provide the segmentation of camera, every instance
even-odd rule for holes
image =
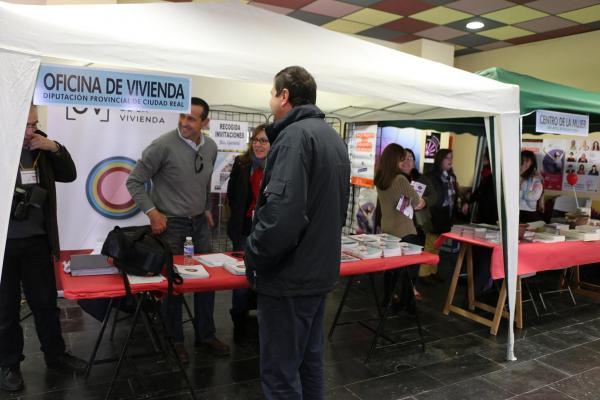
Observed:
[[[41,208],[45,200],[47,194],[46,190],[39,186],[34,186],[27,188],[16,186],[13,196],[13,205],[11,215],[12,218],[17,221],[22,221],[27,219],[29,214],[29,207]]]

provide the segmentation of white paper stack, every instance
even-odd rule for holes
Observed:
[[[362,244],[373,242],[377,242],[380,240],[379,239],[376,235],[372,234],[356,234],[358,235],[353,235],[347,236],[350,238]]]
[[[341,245],[342,251],[355,248],[359,246],[359,242],[355,240],[348,236],[343,235],[341,238]]]
[[[575,227],[575,230],[588,233],[600,233],[600,227],[596,226],[588,225],[580,225]]]
[[[594,232],[588,232],[582,231],[575,229],[571,230],[569,230],[563,231],[564,236],[568,239],[572,240],[593,241],[600,240],[600,233]]]
[[[210,254],[195,256],[192,258],[208,267],[221,267],[225,265],[225,263],[233,263],[237,261],[237,259],[222,253],[213,253],[215,254]]]
[[[246,269],[245,265],[244,260],[236,260],[233,262],[227,262],[223,265],[225,269],[229,272],[234,275],[245,275]]]
[[[382,250],[383,257],[387,257],[400,256],[403,254],[402,248],[403,250],[402,243],[400,242],[393,241],[389,241],[381,244],[380,246]]]
[[[345,251],[346,253],[358,258],[363,259],[367,259],[382,258],[382,250],[379,246],[372,244],[362,244],[355,248]]]
[[[421,254],[423,251],[423,247],[421,246],[409,243],[404,242],[400,244],[402,248],[402,253],[405,255],[410,255]]]
[[[557,235],[545,232],[536,232],[534,236],[534,241],[538,242],[549,243],[564,242],[566,239],[564,235]]]
[[[400,242],[402,239],[393,235],[385,233],[380,233],[382,234],[377,234],[371,235],[376,238],[377,238],[380,243],[387,242]]]
[[[150,277],[133,275],[128,274],[127,276],[129,281],[131,285],[140,284],[159,283],[166,280],[165,276],[160,275],[154,276],[148,276]]]
[[[342,263],[346,262],[350,262],[359,261],[359,259],[349,254],[343,253],[341,253],[341,261]]]
[[[175,269],[184,280],[193,279],[205,279],[209,278],[209,274],[203,266],[198,264],[196,265],[184,265],[174,264]]]

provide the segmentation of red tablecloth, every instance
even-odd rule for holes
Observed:
[[[56,266],[61,269],[56,274],[59,282],[63,289],[65,298],[72,300],[124,296],[125,292],[121,276],[117,275],[74,277],[62,271],[62,264]],[[413,255],[363,260],[355,262],[342,263],[340,269],[340,277],[363,274],[388,270],[416,264],[437,264],[440,259],[437,255],[424,252],[418,255]],[[250,287],[245,277],[231,274],[222,267],[205,267],[210,276],[208,279],[201,279],[187,280],[181,285],[173,285],[175,293],[180,293],[226,290]],[[137,293],[147,291],[167,291],[167,282],[153,284],[141,284],[131,285],[132,292]],[[182,256],[174,256],[174,263],[182,263]]]
[[[588,242],[580,241],[566,241],[555,243],[520,243],[518,249],[518,275],[525,275],[531,273],[563,268],[571,266],[600,262],[600,241],[592,241]],[[503,256],[502,248],[499,244],[475,239],[467,238],[455,234],[447,233],[440,236],[436,244],[445,239],[451,239],[474,245],[492,248],[491,273],[493,279],[500,279],[504,278]]]
[[[112,275],[84,276],[74,277],[62,271],[57,271],[58,279],[63,291],[65,298],[73,300],[116,297],[126,295],[122,275]],[[167,280],[159,283],[143,284],[132,284],[131,289],[133,293],[152,291],[167,292]],[[62,268],[62,263],[57,268]]]
[[[174,285],[174,289],[176,293],[201,292],[209,291],[228,290],[243,288],[248,288],[249,286],[245,276],[234,275],[230,273],[222,267],[209,267],[205,266],[205,270],[209,273],[209,279],[198,279],[184,280],[183,285]],[[183,256],[174,256],[174,263],[179,264],[183,264]]]
[[[416,264],[437,264],[439,261],[439,257],[434,254],[424,252],[417,255],[409,255],[393,257],[382,258],[362,260],[354,262],[346,262],[341,264],[340,271],[340,276],[344,277],[354,275],[364,274],[389,270]]]

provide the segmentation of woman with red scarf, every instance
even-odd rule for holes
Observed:
[[[227,234],[232,242],[234,251],[244,251],[246,239],[250,232],[252,225],[252,219],[259,191],[265,164],[270,147],[269,141],[265,132],[265,124],[261,124],[253,130],[248,147],[245,153],[235,158],[227,188],[227,196],[229,207],[231,212],[227,227]],[[250,289],[238,289],[233,291],[232,300],[232,308],[230,312],[234,325],[234,341],[237,343],[243,339],[245,320],[250,309],[251,295]]]

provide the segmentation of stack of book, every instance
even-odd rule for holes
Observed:
[[[72,276],[81,276],[106,275],[119,274],[119,270],[116,267],[109,265],[107,257],[101,254],[83,254],[79,255],[71,255],[68,267]]]
[[[341,255],[341,261],[342,263],[347,262],[352,262],[359,261],[361,260],[349,254],[343,253]]]
[[[404,242],[402,243],[401,244],[402,250],[402,254],[405,255],[412,255],[421,254],[423,251],[423,247],[421,246],[409,243]]]
[[[575,230],[590,233],[600,233],[600,227],[596,226],[588,225],[580,225],[575,227]]]
[[[585,231],[576,229],[572,229],[574,230],[569,230],[563,231],[564,236],[568,239],[572,240],[593,241],[600,240],[600,232]]]
[[[564,232],[569,230],[569,228],[570,228],[568,224],[556,223],[551,223],[549,224],[545,224],[543,228],[545,233],[550,233],[556,235],[560,235]]]
[[[229,272],[234,275],[245,275],[246,269],[244,261],[245,260],[231,259],[235,261],[228,261],[223,264],[223,267]]]
[[[564,242],[566,239],[564,235],[558,235],[545,232],[536,232],[534,236],[533,240],[537,242],[548,243]]]
[[[357,258],[361,259],[365,259],[382,258],[382,250],[377,244],[373,243],[369,243],[367,244],[361,244],[355,248],[345,250],[345,253],[349,254]]]

